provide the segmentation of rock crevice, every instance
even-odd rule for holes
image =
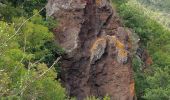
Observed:
[[[86,97],[92,95],[98,97],[102,97],[106,95],[106,94],[110,96],[112,100],[132,100],[134,97],[134,82],[132,72],[130,54],[132,48],[131,45],[129,34],[131,34],[130,31],[125,28],[123,28],[118,17],[117,16],[115,11],[112,7],[109,0],[49,0],[47,6],[47,15],[55,17],[59,22],[59,26],[53,31],[56,37],[56,41],[66,50],[67,54],[63,57],[62,62],[62,76],[61,78],[70,96],[77,96],[78,100],[82,100]]]

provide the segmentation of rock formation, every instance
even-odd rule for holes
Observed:
[[[65,49],[66,53],[62,60],[62,74],[61,78],[65,87],[66,87],[67,91],[70,96],[75,96],[79,100],[83,100],[86,96],[90,96],[92,95],[101,98],[107,94],[111,97],[111,100],[133,100],[135,94],[134,91],[134,87],[133,72],[131,66],[131,58],[132,42],[130,38],[131,32],[127,29],[122,27],[122,25],[113,8],[109,0],[48,0],[48,3],[46,7],[48,16],[54,16],[59,23],[59,26],[53,31],[56,37],[56,41]]]

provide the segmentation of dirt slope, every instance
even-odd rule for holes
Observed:
[[[132,100],[134,97],[134,82],[132,73],[131,62],[131,56],[130,58],[131,53],[132,45],[130,37],[131,33],[128,29],[122,27],[120,21],[116,15],[115,9],[113,9],[109,0],[49,0],[46,7],[48,16],[53,16],[59,21],[59,25],[54,31],[56,38],[57,42],[63,47],[64,47],[67,53],[63,58],[62,63],[62,79],[63,83],[67,89],[69,96],[76,96],[79,100],[83,100],[87,96],[93,95],[98,97],[102,97],[107,94],[111,96],[112,100]]]

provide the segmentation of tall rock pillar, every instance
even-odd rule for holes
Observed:
[[[62,69],[61,78],[66,88],[69,95],[74,96],[78,98],[78,100],[83,100],[87,96],[91,96],[102,97],[106,95],[106,94],[110,96],[112,100],[133,100],[134,96],[134,83],[131,65],[131,47],[132,42],[130,38],[131,32],[127,29],[123,27],[112,6],[110,0],[48,0],[48,3],[46,7],[48,16],[53,16],[59,23],[58,27],[54,31],[57,43],[58,43],[65,49],[66,53],[62,60]]]

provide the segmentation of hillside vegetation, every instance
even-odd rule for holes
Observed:
[[[169,20],[167,16],[163,14],[168,14],[167,9],[169,9],[168,5],[169,1],[170,0],[127,0],[129,1],[123,0],[119,1],[113,0],[114,4],[114,6],[116,2],[116,6],[125,26],[131,28],[137,34],[138,34],[141,40],[140,43],[140,48],[147,49],[153,61],[153,64],[148,66],[144,65],[144,62],[141,60],[137,54],[133,59],[133,65],[135,74],[136,90],[136,94],[138,99],[141,100],[169,100],[170,98],[170,67],[170,33],[168,23]],[[142,67],[148,67],[144,70],[141,70],[144,68]]]
[[[56,80],[58,75],[59,69],[58,65],[60,56],[65,52],[54,43],[54,36],[50,30],[58,24],[51,21],[54,21],[50,18],[45,19],[43,16],[46,16],[42,13],[44,8],[45,2],[43,1],[32,0],[27,2],[27,1],[6,0],[6,1],[0,3],[0,62],[0,99],[3,100],[62,100],[66,99],[66,93],[64,88],[60,84],[59,80]]]
[[[168,0],[129,0],[128,3],[128,5],[133,6],[139,9],[142,9],[144,14],[155,20],[162,25],[169,29],[170,27],[170,12],[169,14],[170,6],[170,1]]]
[[[46,15],[44,7],[46,4],[46,0],[2,0],[0,3],[0,100],[68,100],[71,98],[67,96],[66,89],[61,86],[60,77],[60,60],[65,51],[55,43],[54,36],[52,32],[52,29],[57,26],[56,20],[55,22],[53,18],[46,18]],[[170,18],[170,0],[112,0],[113,4],[116,8],[124,26],[130,28],[136,34],[140,37],[139,49],[147,51],[151,59],[145,62],[137,53],[132,59],[134,72],[136,95],[139,100],[170,100]],[[87,100],[100,100],[92,96],[87,98]],[[111,99],[107,96],[102,100],[109,100]],[[72,98],[71,100],[77,100]]]

